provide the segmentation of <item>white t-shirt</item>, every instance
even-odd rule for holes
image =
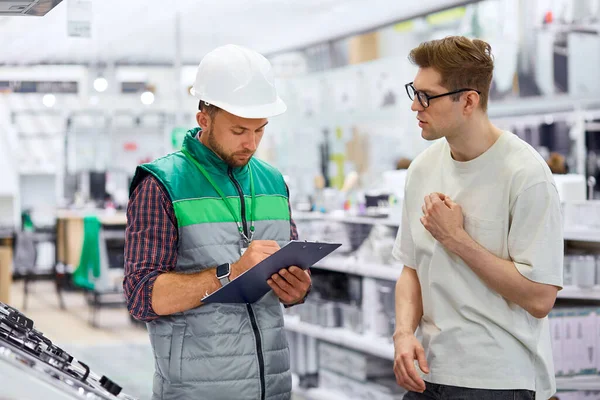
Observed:
[[[423,316],[420,327],[430,372],[422,377],[428,382],[462,387],[492,389],[521,389],[536,390],[536,399],[547,399],[555,393],[555,384],[548,318],[537,319],[487,286],[459,257],[445,249],[420,223],[425,196],[433,192],[440,192],[450,196],[463,209],[465,229],[470,236],[494,255],[513,262],[520,273],[532,281],[562,287],[563,249],[564,245],[560,202],[551,172],[541,156],[529,145],[510,132],[503,132],[497,141],[482,155],[468,162],[457,162],[451,156],[449,145],[445,139],[438,140],[414,160],[409,169],[406,182],[402,224],[393,251],[393,256],[407,266],[416,269],[420,283],[423,303]]]

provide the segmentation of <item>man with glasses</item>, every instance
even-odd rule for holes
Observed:
[[[396,287],[396,329],[394,334],[395,356],[394,370],[399,384],[409,391],[404,399],[548,399],[556,390],[547,315],[552,308],[562,283],[563,242],[560,203],[550,170],[540,155],[530,146],[511,133],[498,129],[487,118],[487,105],[494,66],[489,43],[460,37],[449,37],[424,43],[411,51],[409,58],[419,69],[414,81],[405,86],[424,139],[435,142],[412,162],[407,174],[402,225],[392,254],[405,265]]]

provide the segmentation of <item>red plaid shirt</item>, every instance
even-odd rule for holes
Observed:
[[[142,321],[151,321],[159,316],[152,309],[151,297],[154,283],[160,274],[175,270],[177,262],[178,233],[177,224],[172,203],[159,181],[154,176],[149,175],[136,187],[130,199],[127,209],[127,224],[125,242],[125,275],[123,284],[129,312],[135,318]],[[295,222],[291,220],[290,240],[295,240],[299,239]]]

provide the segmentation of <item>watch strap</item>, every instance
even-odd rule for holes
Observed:
[[[220,282],[222,287],[223,286],[224,286],[231,282],[229,277],[231,272],[231,265],[230,263],[226,263],[218,266],[216,272],[217,278]],[[219,271],[225,269],[226,269],[226,273],[221,272],[220,274]]]

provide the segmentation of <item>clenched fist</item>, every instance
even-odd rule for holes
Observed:
[[[461,206],[454,202],[446,195],[439,193],[433,193],[424,197],[424,203],[422,207],[423,216],[420,221],[436,240],[446,247],[455,239],[464,228],[464,219]]]

